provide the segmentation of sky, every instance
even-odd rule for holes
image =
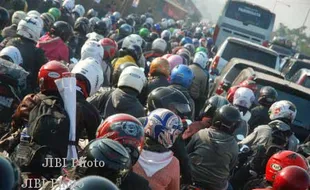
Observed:
[[[310,0],[245,0],[248,2],[254,3],[266,8],[270,10],[276,14],[275,28],[278,28],[279,23],[283,23],[290,28],[297,28],[302,26],[305,19],[308,11],[310,8]],[[222,9],[224,5],[227,0],[192,0],[197,3],[200,8],[201,12],[209,17],[211,16],[212,20],[216,22],[216,20]],[[308,28],[307,33],[310,37],[310,14],[305,25]],[[276,3],[275,9],[273,10],[275,3]]]

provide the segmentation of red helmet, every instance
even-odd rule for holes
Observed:
[[[100,39],[100,43],[104,49],[104,59],[112,59],[115,55],[118,50],[118,44],[113,40],[109,38],[105,38],[101,40]]]
[[[251,89],[253,92],[254,93],[258,90],[256,82],[251,79],[246,79],[248,80],[245,80],[239,84],[230,88],[227,93],[227,97],[226,97],[229,102],[232,103],[234,98],[234,95],[238,88],[243,87]]]
[[[305,160],[302,156],[295,152],[286,150],[287,151],[282,151],[277,153],[270,157],[270,158],[268,161],[266,166],[265,177],[267,181],[272,182],[274,181],[276,174],[284,168],[288,166],[298,166],[306,170],[308,170],[308,166],[306,161]]]
[[[64,73],[70,72],[68,67],[60,62],[58,61],[50,61],[42,66],[39,71],[38,74],[38,81],[40,89],[40,91],[44,91],[48,90],[49,91],[53,91],[58,90],[54,81],[57,79],[62,78]]]
[[[142,150],[144,142],[144,130],[142,125],[139,120],[132,116],[127,114],[116,114],[109,117],[102,123],[100,125],[97,129],[96,138],[100,138],[102,137],[109,138],[116,141],[120,142],[127,150],[130,150],[129,154],[130,153],[132,161],[132,165],[134,165],[138,159],[139,157],[140,151]]]
[[[296,166],[289,166],[281,170],[276,176],[273,185],[273,190],[306,190],[309,188],[310,182],[310,178],[308,173],[307,172],[307,171],[300,167]]]

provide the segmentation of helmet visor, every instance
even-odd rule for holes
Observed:
[[[191,113],[191,109],[189,105],[190,104],[183,104],[174,102],[172,103],[171,103],[178,112],[184,115]]]

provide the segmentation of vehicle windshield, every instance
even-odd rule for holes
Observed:
[[[270,49],[274,50],[275,51],[280,54],[288,56],[292,56],[293,54],[294,53],[290,50],[292,49],[290,49],[276,45],[272,45],[271,47],[270,45]]]
[[[225,16],[232,19],[240,21],[245,25],[253,25],[257,27],[265,29],[269,29],[272,19],[273,15],[269,12],[256,6],[253,6],[249,4],[241,2],[231,2],[227,9]]]
[[[222,55],[223,58],[228,61],[233,58],[240,58],[251,61],[259,63],[266,66],[274,69],[276,65],[277,60],[277,56],[267,53],[263,51],[257,50],[259,49],[254,49],[248,46],[241,45],[236,43],[228,42]]]
[[[305,80],[302,85],[303,86],[309,88],[310,88],[310,76],[307,76]]]
[[[290,68],[286,69],[288,70],[286,76],[288,78],[292,77],[293,75],[301,69],[303,68],[310,69],[310,63],[298,61],[297,62],[293,64]]]

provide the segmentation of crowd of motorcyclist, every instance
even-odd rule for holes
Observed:
[[[56,1],[49,0],[39,1],[9,0],[0,10],[0,71],[0,139],[0,190],[31,189],[104,189],[203,190],[246,190],[259,189],[284,190],[307,190],[310,184],[309,167],[307,158],[310,153],[309,144],[300,142],[292,131],[291,126],[299,109],[292,102],[285,100],[279,101],[277,92],[272,86],[265,86],[259,89],[253,80],[249,79],[229,89],[226,96],[209,96],[209,81],[208,64],[213,55],[212,27],[206,23],[191,23],[187,21],[162,18],[159,22],[153,19],[151,8],[144,14],[121,15],[117,10],[103,13],[94,8],[87,10],[80,4],[75,4],[74,0]],[[69,141],[69,119],[55,81],[69,74],[76,77],[76,141]],[[102,161],[105,165],[83,166],[78,164],[73,167],[42,167],[47,159],[67,158],[68,145],[76,145],[78,156],[87,162]],[[30,179],[40,179],[40,187],[31,187]]]

